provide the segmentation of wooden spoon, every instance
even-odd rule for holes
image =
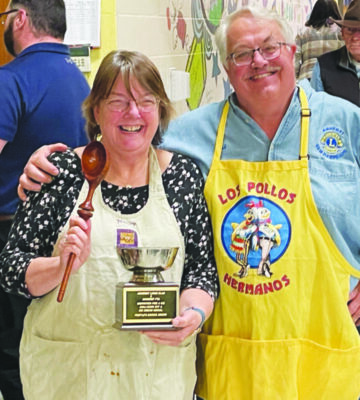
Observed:
[[[92,199],[95,189],[103,179],[109,167],[109,163],[105,148],[101,142],[97,141],[91,141],[85,148],[81,158],[82,172],[89,185],[89,188],[87,196],[84,202],[79,207],[77,211],[78,215],[85,220],[87,220],[92,217],[94,209],[92,205]],[[70,254],[58,294],[57,299],[58,302],[62,302],[68,281],[76,255],[73,253]]]

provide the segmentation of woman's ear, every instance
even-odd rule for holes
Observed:
[[[97,124],[99,124],[99,115],[100,111],[99,109],[99,105],[97,105],[93,108],[93,112],[94,118]]]

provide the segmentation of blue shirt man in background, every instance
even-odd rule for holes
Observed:
[[[4,247],[18,203],[16,190],[19,177],[29,156],[41,145],[60,141],[72,147],[76,147],[86,144],[88,140],[85,131],[81,108],[82,103],[89,93],[89,84],[71,59],[68,47],[63,43],[66,27],[65,5],[63,0],[16,0],[10,2],[6,10],[1,16],[5,25],[4,40],[7,50],[15,59],[0,68],[0,84],[1,88],[0,109],[0,250]],[[17,400],[23,398],[18,365],[18,350],[22,329],[23,320],[28,303],[25,299],[7,294],[0,288],[0,390],[5,400]]]

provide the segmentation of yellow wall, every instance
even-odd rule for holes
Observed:
[[[117,42],[116,14],[116,0],[101,0],[101,31],[100,48],[92,49],[90,53],[91,61],[91,73],[84,73],[90,85],[92,85],[96,72],[103,58],[111,51],[117,48],[116,42]]]

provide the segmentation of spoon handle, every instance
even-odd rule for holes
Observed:
[[[58,294],[57,299],[58,302],[62,302],[65,292],[69,278],[76,255],[74,253],[70,253],[70,254],[66,267],[61,284]]]
[[[79,205],[78,215],[86,221],[87,220],[92,217],[94,209],[92,205],[92,198],[95,190],[105,176],[109,166],[109,160],[104,145],[100,142],[95,140],[89,143],[84,149],[81,160],[82,170],[85,180],[89,183],[89,188],[87,196],[84,202]],[[74,253],[70,253],[65,270],[57,298],[57,302],[62,302],[76,255]]]
[[[73,264],[76,256],[74,253],[70,253],[65,270],[60,287],[58,294],[57,299],[58,302],[62,302],[70,275],[71,273]],[[92,217],[93,209],[91,202],[91,199],[86,200],[89,202],[88,208],[87,210],[84,206],[85,202],[80,205],[78,211],[79,216],[86,220],[90,219]],[[93,189],[91,192],[91,196],[92,198]]]

